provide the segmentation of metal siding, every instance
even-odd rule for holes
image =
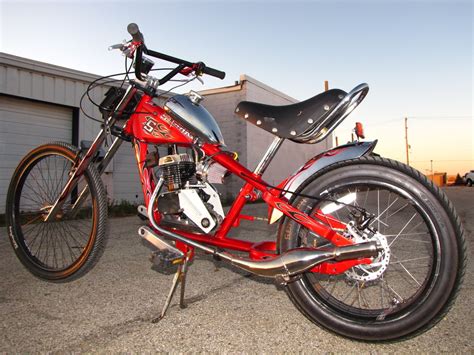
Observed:
[[[119,203],[124,200],[134,203],[143,203],[143,195],[137,165],[135,158],[134,150],[130,143],[124,142],[117,152],[113,160],[113,171],[114,193],[113,197],[114,203]]]
[[[37,146],[46,143],[53,141],[60,141],[71,142],[72,136],[72,109],[50,104],[35,102],[28,100],[4,96],[0,96],[0,161],[2,162],[0,166],[0,213],[4,213],[6,195],[9,183],[14,170],[24,155]]]

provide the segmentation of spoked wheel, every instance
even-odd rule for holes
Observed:
[[[357,160],[345,162],[331,167],[320,175],[311,178],[301,192],[321,199],[296,198],[293,203],[301,210],[318,217],[321,222],[335,229],[357,243],[377,240],[385,250],[370,264],[358,265],[338,275],[307,273],[298,281],[289,284],[287,290],[291,299],[304,314],[314,322],[342,335],[363,340],[392,340],[415,335],[428,329],[441,319],[449,309],[457,295],[464,271],[465,255],[463,235],[458,217],[443,193],[415,171],[397,162],[378,158],[364,158]],[[317,247],[328,242],[295,222],[285,221],[280,231],[280,251],[300,246]],[[339,226],[332,218],[343,223]],[[344,201],[344,205],[331,201]]]
[[[93,267],[103,252],[106,240],[107,207],[104,189],[97,171],[93,166],[89,167],[58,213],[46,223],[45,218],[68,180],[70,172],[77,154],[75,148],[65,143],[55,143],[41,146],[33,150],[21,161],[14,174],[10,184],[7,198],[6,213],[8,231],[11,242],[19,259],[29,271],[39,278],[51,281],[70,281],[83,275]],[[85,188],[87,192],[86,197],[79,205],[78,197]]]

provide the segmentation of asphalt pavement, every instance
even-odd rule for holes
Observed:
[[[166,317],[156,325],[150,322],[159,314],[173,277],[153,270],[148,259],[150,251],[142,245],[137,234],[141,221],[136,217],[110,219],[110,239],[104,256],[92,271],[77,281],[60,284],[48,283],[37,279],[24,269],[16,258],[8,240],[5,228],[0,229],[0,353],[28,353],[41,351],[70,352],[140,352],[163,351],[180,352],[195,351],[260,353],[291,352],[425,352],[474,353],[473,306],[474,269],[470,261],[463,288],[455,305],[445,319],[428,332],[407,341],[388,344],[375,344],[352,341],[327,332],[310,322],[295,308],[282,289],[275,287],[272,282],[215,262],[208,256],[199,253],[189,271],[186,295],[188,307],[182,311],[177,305],[177,296],[173,301]],[[446,189],[464,223],[470,259],[473,260],[474,220],[474,188],[458,187]],[[244,222],[235,237],[257,240],[271,239],[275,232],[274,227],[261,222]],[[264,216],[266,211],[263,205],[252,205],[246,212]]]

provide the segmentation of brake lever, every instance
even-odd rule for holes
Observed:
[[[121,51],[123,55],[131,59],[133,59],[133,54],[135,50],[134,46],[133,45],[130,41],[123,40],[123,42],[121,43],[112,45],[108,47],[109,52],[110,51],[115,50],[117,49]]]
[[[116,49],[120,49],[122,52],[124,47],[125,47],[126,42],[125,40],[121,43],[112,45],[108,47],[108,50],[111,51]]]

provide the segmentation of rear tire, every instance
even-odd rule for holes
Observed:
[[[365,201],[366,210],[380,216],[380,223],[373,221],[381,233],[385,231],[391,254],[386,263],[387,268],[374,280],[370,280],[371,269],[356,266],[342,274],[331,276],[306,272],[300,280],[288,284],[286,289],[289,297],[300,311],[313,322],[335,333],[358,340],[373,341],[392,341],[415,336],[431,328],[443,318],[451,307],[460,289],[466,265],[466,248],[460,220],[444,193],[417,171],[396,161],[374,157],[363,157],[358,159],[337,163],[309,178],[297,192],[313,196],[339,196],[353,192],[357,195],[356,202],[350,203],[361,207]],[[280,224],[279,237],[279,253],[301,246],[313,246],[322,241],[320,237],[309,238],[308,230],[292,220],[286,219]],[[294,197],[291,204],[308,214],[327,206],[330,202]],[[346,222],[354,218],[349,213],[351,207],[343,206],[335,217]],[[381,196],[388,196],[388,201],[381,205]],[[388,207],[392,202],[396,207]]]
[[[73,190],[57,215],[50,221],[44,223],[44,218],[49,208],[59,195],[69,176],[69,172],[78,153],[76,148],[66,143],[58,142],[40,146],[29,153],[23,158],[14,173],[8,190],[6,206],[6,219],[9,238],[17,256],[22,263],[33,275],[44,280],[55,282],[71,281],[82,276],[92,269],[103,253],[107,238],[107,205],[105,191],[98,172],[92,164],[86,169],[83,177],[79,180],[78,188]],[[88,198],[75,213],[70,212],[77,196],[87,185],[90,192]]]

